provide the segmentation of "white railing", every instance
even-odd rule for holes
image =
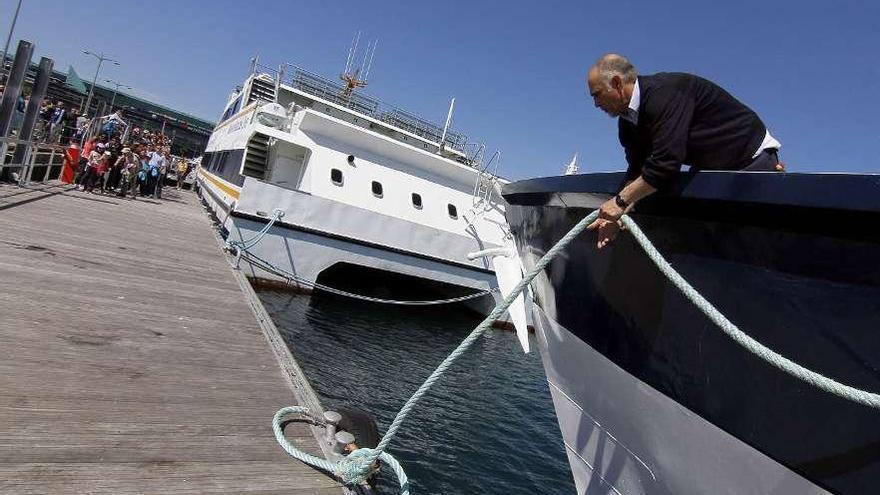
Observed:
[[[59,179],[62,173],[65,150],[64,146],[42,143],[38,143],[8,137],[0,139],[0,156],[2,160],[0,164],[0,176],[4,175],[2,171],[8,169],[15,171],[18,175],[17,181],[20,186],[31,182],[37,170],[38,181],[45,183],[50,180]],[[25,146],[25,150],[19,161],[14,161],[16,157],[15,149],[21,146]],[[52,169],[58,167],[57,172]]]
[[[443,136],[443,127],[417,115],[358,91],[346,92],[343,85],[291,64],[284,64],[280,82],[314,96],[352,110],[363,115],[388,124],[425,139],[440,146],[440,141]],[[465,154],[468,145],[467,136],[456,131],[448,130],[442,145]],[[264,73],[274,78],[278,78],[279,70],[259,64],[253,64],[254,73]]]

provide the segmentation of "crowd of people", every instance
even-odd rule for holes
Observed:
[[[32,139],[40,143],[58,144],[65,143],[72,139],[81,140],[83,135],[87,132],[91,120],[80,114],[79,108],[70,107],[61,101],[52,101],[47,99],[42,101],[37,121],[34,126]],[[23,122],[30,95],[29,90],[25,89],[19,94],[13,115],[10,131],[12,135],[18,135]],[[0,97],[6,88],[0,84]]]
[[[61,177],[62,182],[76,185],[78,190],[90,193],[114,194],[120,197],[150,196],[160,199],[168,174],[175,173],[177,178],[177,189],[181,189],[191,169],[189,162],[183,157],[173,157],[170,153],[170,139],[163,133],[133,126],[124,120],[121,109],[104,116],[88,118],[76,106],[46,99],[42,101],[31,137],[31,141],[55,145],[67,145]],[[12,118],[11,135],[19,135],[30,98],[30,89],[24,88],[19,95]],[[6,87],[0,83],[0,99]]]
[[[112,194],[121,197],[151,196],[160,200],[167,175],[173,171],[177,177],[177,189],[181,188],[190,168],[188,161],[181,157],[174,158],[170,153],[170,141],[164,134],[134,127],[130,132],[125,132],[126,127],[120,113],[103,118],[101,133],[84,141],[82,148],[73,136],[66,151],[61,180],[66,183],[76,184],[78,190],[90,193]]]

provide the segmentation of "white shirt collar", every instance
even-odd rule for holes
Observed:
[[[633,89],[627,113],[621,117],[629,121],[634,124],[638,124],[638,111],[640,103],[640,91],[638,79],[636,79]]]

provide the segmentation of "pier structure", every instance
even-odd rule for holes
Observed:
[[[227,263],[210,219],[193,193],[167,190],[164,201],[128,200],[76,192],[69,186],[51,182],[23,187],[0,184],[0,347],[4,350],[0,368],[0,492],[24,494],[143,493],[179,493],[342,494],[344,489],[332,478],[288,457],[273,439],[270,419],[279,407],[296,404],[320,407],[280,336],[242,276]],[[298,448],[322,455],[311,427],[292,422],[284,432]]]

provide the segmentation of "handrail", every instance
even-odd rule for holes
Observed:
[[[398,127],[439,145],[442,130],[441,126],[415,113],[406,110],[359,91],[347,97],[342,96],[344,86],[327,78],[290,63],[285,63],[281,65],[292,70],[283,75],[281,83],[378,120]],[[443,145],[463,153],[468,143],[467,136],[458,131],[448,130]],[[257,63],[253,68],[258,71],[255,75],[266,74],[274,79],[278,77],[279,70]]]
[[[60,145],[24,140],[13,137],[1,137],[0,142],[0,169],[20,169],[18,180],[19,186],[30,182],[34,169],[40,167],[47,167],[46,172],[43,176],[42,182],[46,182],[53,167],[60,167],[58,178],[63,172],[63,159],[66,147]],[[26,150],[19,164],[11,161],[15,156],[14,150],[19,146],[25,146]],[[48,160],[44,163],[37,163],[37,156],[48,156]],[[62,159],[60,163],[55,160],[56,155]],[[11,158],[9,163],[6,162],[8,157]]]

